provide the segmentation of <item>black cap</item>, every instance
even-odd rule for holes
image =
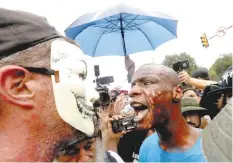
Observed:
[[[193,78],[202,78],[206,80],[209,80],[210,78],[208,73],[208,69],[204,68],[199,68],[199,69],[193,72],[192,75]]]
[[[217,104],[219,99],[222,95],[223,93],[224,95],[231,94],[232,92],[232,74],[233,76],[232,70],[232,66],[230,66],[225,72],[223,76],[222,77],[221,84],[212,84],[208,86],[204,89],[204,93],[202,97],[200,102],[200,106],[201,106],[208,109],[210,113],[211,117],[211,118],[215,117],[220,110],[218,109]]]
[[[221,79],[221,84],[222,88],[232,88],[232,74],[233,76],[232,70],[232,66],[230,66],[224,73]]]
[[[8,56],[19,51],[21,51],[40,43],[55,38],[62,37],[62,36],[58,34],[54,27],[50,26],[45,18],[29,13],[21,11],[17,11],[0,8],[0,59]]]

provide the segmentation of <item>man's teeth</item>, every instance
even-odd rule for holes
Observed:
[[[135,105],[134,103],[132,107],[138,107],[143,106],[139,103],[136,103]]]

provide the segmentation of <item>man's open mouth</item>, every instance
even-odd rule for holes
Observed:
[[[141,121],[147,114],[149,111],[148,106],[139,102],[131,102],[130,105],[134,108],[135,116],[134,121],[137,122]]]

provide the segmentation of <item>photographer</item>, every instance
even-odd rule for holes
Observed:
[[[194,77],[190,77],[188,73],[184,70],[178,74],[180,81],[190,85],[194,87],[195,90],[196,88],[201,90],[203,91],[205,87],[211,84],[216,84],[217,82],[209,80],[206,80],[206,78],[202,76],[200,76],[199,77],[198,72],[194,73]],[[201,69],[200,71],[202,71]]]
[[[108,128],[107,122],[108,123],[110,117],[115,117],[115,115],[119,115],[127,103],[126,96],[126,92],[117,88],[110,90],[107,86],[105,86],[115,81],[114,80],[113,77],[105,77],[99,78],[100,73],[98,65],[95,65],[94,68],[96,79],[96,89],[99,94],[100,98],[99,99],[94,105],[94,107],[98,110],[99,110],[98,116],[100,120],[100,124],[101,134],[102,139],[97,139],[97,143],[99,140],[103,142],[104,149],[106,149],[105,158],[109,161],[111,161],[115,162],[116,160],[114,159],[112,160],[109,158],[112,153],[114,156],[114,151],[117,152],[117,145],[120,138],[120,137],[116,136],[119,134],[113,134],[112,129]],[[102,161],[102,157],[100,156],[97,161]],[[98,152],[101,156],[103,152],[102,151],[100,151],[102,152]],[[120,163],[123,160],[118,156],[120,159]],[[111,133],[112,131],[112,135],[111,137]]]
[[[232,66],[230,66],[225,72],[222,77],[221,82],[217,84],[212,84],[206,87],[204,91],[203,95],[200,102],[200,106],[207,108],[212,120],[215,116],[216,116],[229,101],[229,100],[232,96],[232,74],[233,76],[232,70]]]
[[[102,142],[104,150],[104,160],[107,162],[124,162],[121,157],[116,153],[118,153],[117,148],[118,143],[122,135],[123,135],[127,132],[125,131],[124,131],[117,133],[113,133],[113,131],[111,121],[116,120],[123,117],[122,116],[118,115],[117,115],[112,118],[109,118],[109,111],[107,110],[101,110],[99,114],[101,124],[100,128],[102,133]]]

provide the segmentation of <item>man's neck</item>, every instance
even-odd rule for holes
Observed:
[[[187,124],[187,123],[184,118],[179,114],[180,115],[177,114],[174,116],[171,115],[170,119],[168,119],[168,122],[166,126],[156,126],[156,130],[159,136],[160,140],[160,145],[162,149],[167,150],[178,149],[176,148],[183,150],[189,149],[195,143],[198,138],[200,133],[198,129],[194,128]]]

